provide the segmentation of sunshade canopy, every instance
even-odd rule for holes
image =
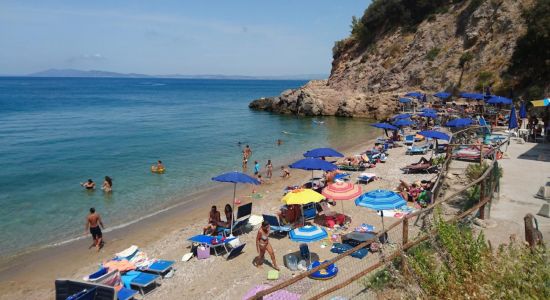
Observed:
[[[306,226],[300,227],[290,231],[289,236],[292,241],[298,242],[302,242],[306,243],[318,241],[328,237],[327,232],[322,228],[317,226],[307,225]]]
[[[449,141],[450,140],[450,136],[445,133],[437,131],[432,130],[428,130],[426,131],[422,131],[418,132],[418,134],[428,138],[432,138],[441,140],[445,140]]]
[[[306,158],[295,162],[289,166],[292,168],[306,170],[315,170],[332,171],[337,169],[337,166],[331,163],[321,159],[315,158]]]
[[[398,194],[392,191],[379,189],[377,190],[370,191],[362,195],[355,200],[355,205],[365,207],[375,210],[388,210],[397,208],[406,205],[406,201]]]
[[[310,189],[296,189],[298,190],[293,190],[289,192],[282,198],[282,202],[288,205],[302,205],[310,203],[314,203],[319,202],[326,197]]]
[[[343,157],[345,156],[341,153],[331,148],[317,148],[308,151],[304,153],[304,157],[311,157],[315,158],[324,157]]]

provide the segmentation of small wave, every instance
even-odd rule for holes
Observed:
[[[164,83],[148,82],[141,82],[143,83],[139,83],[138,85],[145,86],[163,86],[168,85]]]

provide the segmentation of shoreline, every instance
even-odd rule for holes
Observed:
[[[105,247],[98,253],[93,249],[88,249],[91,239],[88,235],[75,238],[71,241],[54,244],[13,256],[0,259],[0,294],[2,299],[10,292],[17,290],[24,293],[46,288],[53,289],[53,283],[56,278],[71,278],[78,279],[86,273],[84,269],[89,266],[111,258],[113,254],[132,245],[138,245],[141,249],[152,244],[175,232],[181,232],[197,224],[203,225],[210,206],[214,204],[221,208],[232,196],[233,191],[227,185],[220,183],[208,188],[203,188],[194,193],[181,197],[177,203],[164,208],[123,226],[108,227],[105,231]],[[274,165],[274,176],[271,182],[258,187],[259,193],[279,184],[293,185],[302,182],[311,172],[293,169],[291,178],[286,180],[279,177],[279,167],[292,162],[292,157],[283,164]],[[334,148],[346,154],[358,152],[374,142],[375,138],[368,138],[363,142],[350,142],[349,146]],[[250,197],[251,186],[237,186],[237,197],[244,203],[243,198]]]

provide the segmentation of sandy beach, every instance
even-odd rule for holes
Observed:
[[[163,281],[162,285],[147,299],[178,298],[182,296],[204,299],[210,298],[229,299],[239,298],[254,285],[265,281],[268,265],[264,265],[263,269],[257,269],[252,264],[253,258],[257,255],[254,243],[255,230],[239,237],[241,242],[247,243],[243,254],[232,260],[226,261],[221,257],[212,257],[204,261],[193,259],[187,262],[181,262],[181,256],[190,251],[188,238],[201,232],[206,220],[209,206],[213,204],[223,207],[232,196],[232,190],[228,185],[216,184],[211,189],[199,192],[184,199],[193,199],[126,227],[105,233],[106,244],[100,253],[88,248],[91,242],[91,238],[82,239],[77,241],[36,251],[2,262],[0,274],[0,294],[2,299],[12,299],[16,297],[25,297],[31,299],[54,299],[54,279],[59,278],[79,279],[95,270],[102,261],[112,258],[113,254],[132,245],[137,245],[152,257],[175,260],[176,273],[174,277]],[[312,173],[293,169],[291,178],[283,180],[279,176],[279,171],[276,165],[273,180],[255,189],[262,198],[252,199],[252,187],[246,186],[238,187],[237,196],[243,203],[253,202],[253,215],[259,215],[263,213],[274,214],[281,205],[280,199],[286,186],[302,184],[309,179]],[[411,182],[422,179],[432,178],[436,175],[405,175],[399,168],[407,164],[418,161],[419,156],[409,156],[404,154],[406,147],[391,149],[388,161],[366,171],[376,173],[381,179],[364,186],[364,190],[379,188],[395,188],[401,179]],[[380,227],[380,218],[366,209],[356,209],[352,201],[344,201],[344,211],[353,218],[351,226],[367,223]],[[287,238],[272,241],[279,266],[283,265],[283,255],[298,250],[298,245]],[[345,149],[337,149],[348,155],[358,154],[373,146],[373,140]],[[319,241],[310,246],[323,260],[332,257],[328,247],[321,250]],[[283,268],[281,276],[292,276],[288,269]],[[352,182],[360,172],[352,172]],[[338,204],[333,210],[340,211],[342,204]],[[227,274],[239,274],[238,278]]]

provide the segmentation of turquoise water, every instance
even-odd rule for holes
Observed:
[[[264,96],[277,95],[283,90],[303,85],[304,81],[246,81],[212,80],[47,78],[0,78],[0,210],[2,234],[0,249],[2,255],[12,254],[29,248],[69,239],[82,234],[87,211],[92,205],[100,212],[109,227],[120,225],[174,203],[183,196],[211,183],[209,178],[225,171],[241,170],[241,147],[238,142],[250,144],[254,152],[252,158],[265,165],[267,159],[272,159],[276,167],[290,158],[296,158],[307,149],[327,145],[345,146],[372,136],[373,132],[365,119],[317,118],[303,118],[250,111],[247,106],[249,101]],[[100,186],[105,175],[112,177],[114,192],[106,196],[100,189],[88,193],[78,185],[90,177]],[[158,159],[163,160],[168,171],[162,175],[152,174],[148,168]],[[282,146],[275,145],[278,138],[285,142]],[[325,124],[317,124],[312,120],[322,120]]]

